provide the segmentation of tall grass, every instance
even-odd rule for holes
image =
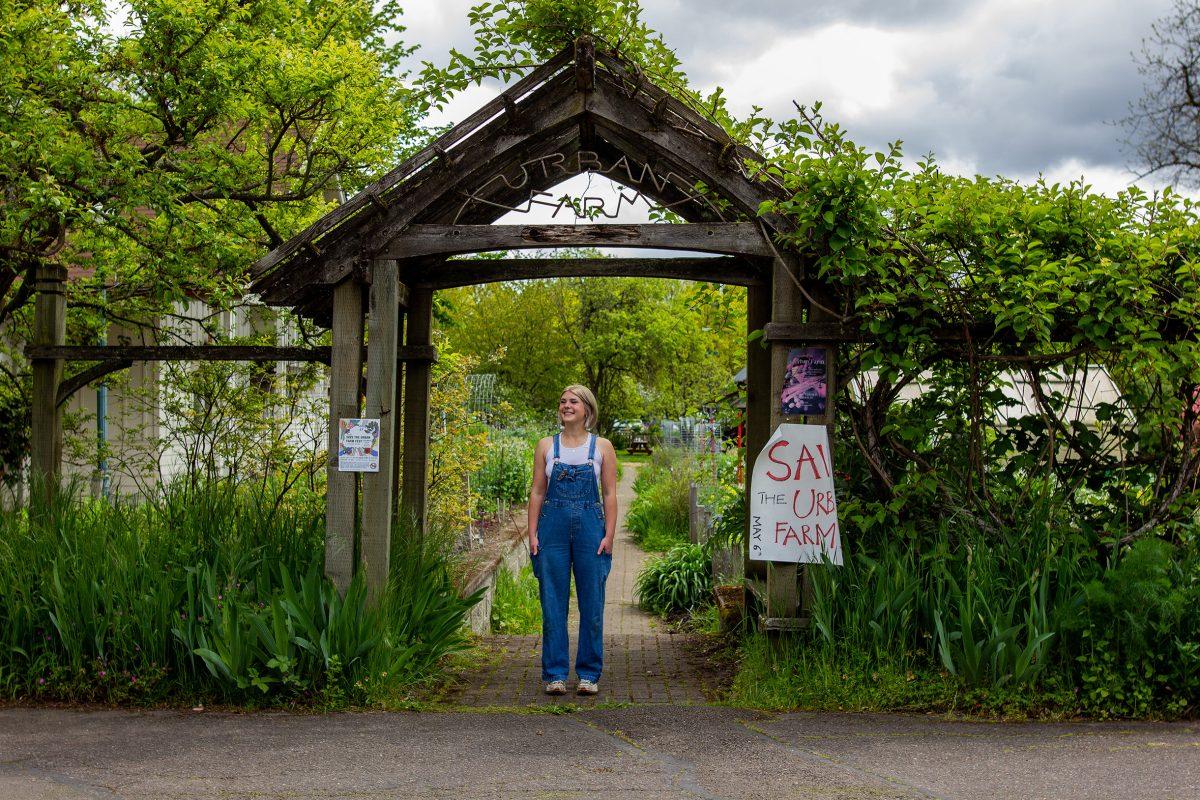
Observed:
[[[503,566],[497,571],[494,597],[491,615],[491,625],[493,632],[506,635],[540,634],[542,621],[538,582],[530,566],[526,566],[515,576]]]
[[[812,609],[810,629],[794,641],[772,645],[755,636],[744,642],[742,669],[731,692],[733,702],[777,708],[977,708],[1107,716],[1177,716],[1200,710],[1200,564],[1194,554],[1151,539],[1105,559],[1082,538],[1054,526],[1033,508],[1023,528],[1003,537],[990,537],[970,527],[944,523],[917,548],[912,540],[879,542],[872,552],[848,547],[844,566],[812,565]]]
[[[887,542],[874,554],[852,550],[842,568],[818,565],[811,568],[813,592],[812,627],[818,643],[824,647],[849,649],[877,660],[899,654],[915,662],[925,656],[970,687],[1033,683],[1048,664],[1067,620],[1077,618],[1084,603],[1088,556],[1069,540],[1059,541],[1044,528],[1034,527],[1010,538],[990,540],[970,529],[953,531],[946,525],[934,537],[926,552],[920,553],[908,543]]]
[[[636,496],[630,505],[625,523],[635,542],[646,551],[664,552],[676,545],[687,542],[689,534],[689,497],[692,469],[690,457],[682,451],[664,449],[655,452],[650,463],[640,468],[633,486]]]
[[[391,584],[378,607],[368,607],[362,582],[354,582],[343,599],[321,573],[323,557],[323,508],[318,496],[295,492],[284,501],[224,482],[190,488],[172,487],[151,502],[110,504],[72,498],[71,492],[54,493],[37,514],[13,513],[0,520],[0,692],[7,696],[106,701],[212,698],[236,702],[259,697],[273,702],[320,697],[367,699],[373,690],[387,691],[422,679],[445,653],[465,645],[461,620],[475,598],[459,599],[451,588],[442,552],[408,532],[396,531]]]

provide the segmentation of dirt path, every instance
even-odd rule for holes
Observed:
[[[638,608],[635,591],[636,577],[648,555],[635,545],[624,525],[625,515],[634,495],[632,487],[638,465],[628,464],[618,487],[619,516],[613,566],[607,582],[605,625],[605,663],[600,695],[595,698],[580,698],[572,693],[560,699],[544,696],[540,680],[541,636],[487,636],[480,644],[490,656],[485,666],[460,676],[461,686],[443,699],[450,704],[468,706],[504,706],[571,702],[592,704],[605,701],[688,704],[704,703],[701,672],[696,662],[685,651],[683,635],[672,634],[661,621]],[[578,611],[572,606],[568,625],[572,665],[577,641]],[[568,685],[574,687],[574,675]]]

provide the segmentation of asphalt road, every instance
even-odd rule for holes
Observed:
[[[570,713],[355,713],[320,715],[55,710],[12,708],[0,710],[0,797],[4,800],[107,798],[623,798],[970,798],[1131,798],[1195,800],[1200,797],[1200,723],[1109,723],[1015,724],[961,722],[902,715],[770,714],[720,707],[635,706]]]

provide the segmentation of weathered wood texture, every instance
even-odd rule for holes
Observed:
[[[371,602],[378,601],[386,587],[389,571],[390,542],[393,520],[393,495],[395,480],[393,467],[394,421],[397,405],[395,396],[397,360],[399,311],[397,301],[399,290],[397,263],[390,258],[373,261],[369,311],[366,392],[364,418],[380,418],[379,471],[362,473],[362,500],[363,506],[360,542],[360,560]]]
[[[429,363],[411,363],[406,366],[403,429],[404,439],[401,496],[401,512],[414,524],[419,535],[424,535],[428,527],[427,510],[430,409],[430,398],[432,371]],[[433,291],[428,289],[414,289],[411,295],[406,331],[406,345],[421,346],[431,342]]]
[[[30,358],[58,358],[64,361],[97,361],[95,365],[60,381],[57,398],[58,406],[66,403],[75,392],[113,372],[130,367],[137,361],[239,361],[260,362],[301,361],[331,363],[331,348],[320,346],[306,348],[261,346],[47,346],[31,345],[25,349]],[[417,348],[399,347],[397,357],[398,362],[421,361],[436,362],[438,357],[436,348],[431,345]]]
[[[775,619],[800,617],[800,598],[798,582],[798,565],[794,563],[768,562],[767,567],[767,605],[765,617]],[[777,257],[773,265],[772,296],[772,323],[792,323],[802,321],[804,312],[803,299],[793,277],[799,278],[803,276],[788,274],[794,268]],[[781,396],[784,383],[789,345],[776,342],[770,344],[770,423],[772,431],[785,422],[801,421],[798,417],[784,415],[782,411]]]
[[[683,250],[763,257],[770,257],[772,252],[756,225],[748,223],[715,223],[717,224],[560,225],[412,225],[385,248],[384,254],[392,259],[441,254],[448,255],[482,251],[550,247],[629,247]]]
[[[385,257],[387,244],[426,210],[447,196],[461,196],[461,192],[506,163],[518,162],[543,141],[575,127],[583,110],[582,97],[575,91],[572,77],[565,74],[548,82],[544,91],[520,103],[522,112],[539,121],[537,126],[512,126],[502,117],[494,121],[488,131],[465,141],[439,164],[423,170],[351,221],[328,234],[329,241],[317,255],[311,248],[261,274],[254,282],[254,287],[268,304],[292,304],[292,300],[311,287],[321,287],[339,281],[357,267],[363,251]]]
[[[114,360],[106,360],[87,368],[60,381],[57,396],[57,403],[60,407],[65,404],[75,392],[90,384],[103,378],[113,372],[132,367],[133,359],[116,359]]]
[[[808,322],[793,323],[773,322],[766,327],[765,337],[768,341],[785,343],[836,344],[874,343],[878,338],[868,332],[832,319],[818,308],[814,308],[814,313]],[[1027,351],[1029,340],[1017,337],[1011,328],[998,329],[994,320],[975,320],[964,323],[939,325],[928,333],[935,342],[953,345],[969,343],[1015,345],[1023,352]],[[1165,342],[1196,339],[1197,331],[1175,320],[1169,320],[1160,327],[1159,334]],[[1071,342],[1081,332],[1075,324],[1068,322],[1052,328],[1050,340],[1061,342]],[[809,291],[816,293],[821,291],[820,285],[812,285]]]
[[[595,49],[594,42],[590,37],[584,36],[576,40],[574,47],[574,67],[577,89],[582,92],[589,92],[594,89],[596,74]]]
[[[177,346],[42,346],[34,345],[26,348],[27,355],[32,359],[56,358],[66,361],[237,361],[260,362],[299,361],[330,363],[332,350],[329,346],[295,347],[217,345]],[[437,350],[431,345],[397,348],[396,357],[398,361],[437,361]]]
[[[288,347],[245,345],[112,345],[77,345],[52,347],[33,345],[26,348],[27,355],[31,358],[57,358],[69,361],[162,361],[166,360],[181,361],[313,361],[330,363],[330,347]]]
[[[257,261],[251,272],[257,278],[319,241],[326,235],[362,215],[372,216],[389,205],[389,194],[401,187],[416,174],[436,164],[459,145],[499,115],[506,115],[507,109],[516,109],[516,102],[537,86],[548,81],[570,64],[573,57],[573,48],[567,48],[549,61],[456,125],[432,143],[306,229]]]
[[[404,389],[406,377],[406,364],[398,363],[394,378],[395,382],[394,396],[398,411],[393,415],[392,441],[397,444],[392,449],[393,490],[392,495],[393,504],[392,513],[393,520],[398,520],[399,507],[401,502],[401,488],[399,484],[403,473],[403,425],[405,396]],[[406,321],[408,305],[408,295],[406,290],[405,305],[398,311],[397,326],[398,348],[403,350],[406,336]]]
[[[765,445],[772,431],[770,397],[771,393],[770,350],[762,338],[747,342],[746,361],[747,366],[746,383],[747,405],[745,414],[746,430],[745,448],[746,456],[745,488],[747,507],[749,507],[752,469],[756,458]],[[749,287],[747,295],[747,333],[751,334],[762,329],[770,321],[771,309],[771,285]],[[744,550],[744,575],[766,580],[766,562],[750,559],[750,521],[747,517],[747,531]]]
[[[61,414],[58,401],[59,385],[63,375],[64,363],[61,357],[44,353],[32,357],[31,449],[30,466],[32,475],[46,481],[48,485],[57,480],[60,473],[62,446]],[[35,274],[35,303],[33,341],[35,345],[45,347],[61,346],[65,342],[66,326],[64,284],[67,275],[65,268],[51,265],[40,265]]]
[[[806,420],[811,424],[826,426],[830,449],[829,454],[831,469],[835,468],[839,455],[835,443],[836,400],[838,392],[838,347],[836,342],[823,343],[810,342],[823,346],[826,352],[826,402],[824,414],[811,416]],[[807,302],[807,324],[816,327],[837,324],[832,314],[826,310],[835,304],[825,286],[816,285],[809,289],[814,302]],[[813,575],[815,571],[834,568],[823,564],[810,564],[805,566],[802,576],[801,589],[801,606],[805,617],[810,616],[814,601]],[[784,257],[792,260],[793,267],[798,272],[802,268],[793,254],[788,253]]]
[[[360,417],[360,389],[362,380],[364,317],[362,286],[356,281],[347,281],[334,290],[333,307],[332,350],[329,395],[329,426],[326,501],[325,573],[343,595],[353,578],[356,560],[355,544],[358,522],[358,473],[338,471],[339,419]]]
[[[743,286],[763,285],[765,281],[763,269],[749,259],[727,256],[688,258],[590,258],[467,259],[446,261],[435,267],[423,263],[402,268],[407,283],[414,288],[440,289],[494,282],[559,277],[650,277],[712,282]]]
[[[263,259],[255,267],[255,288],[269,304],[290,305],[306,316],[325,318],[328,304],[321,293],[355,269],[362,252],[383,257],[408,257],[416,252],[394,249],[393,240],[408,238],[413,223],[458,222],[464,200],[493,177],[532,158],[582,149],[600,151],[652,169],[656,178],[635,188],[690,220],[709,219],[712,214],[727,219],[756,219],[763,202],[790,196],[772,177],[754,172],[764,159],[732,141],[722,128],[652,84],[635,66],[612,54],[581,48],[578,54],[569,50],[532,74],[476,115],[329,216]],[[511,183],[503,180],[487,190],[486,207],[471,211],[472,222],[492,222],[529,196],[569,177],[558,172]],[[771,231],[788,230],[787,220],[768,213],[762,219]],[[761,254],[761,250],[698,248],[711,252]],[[580,241],[532,242],[524,246],[572,246]],[[699,182],[708,187],[704,195],[690,196]],[[576,161],[574,173],[594,168]],[[692,242],[664,246],[692,249]]]

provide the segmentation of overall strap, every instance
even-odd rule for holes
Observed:
[[[556,433],[553,437],[553,460],[556,462],[560,460],[560,435]]]
[[[594,434],[592,434],[589,446],[587,463],[592,469],[595,479],[594,481],[588,481],[591,485],[594,495],[596,504],[601,502],[600,489],[600,483],[601,477],[594,461],[595,455],[596,445],[598,437]]]

